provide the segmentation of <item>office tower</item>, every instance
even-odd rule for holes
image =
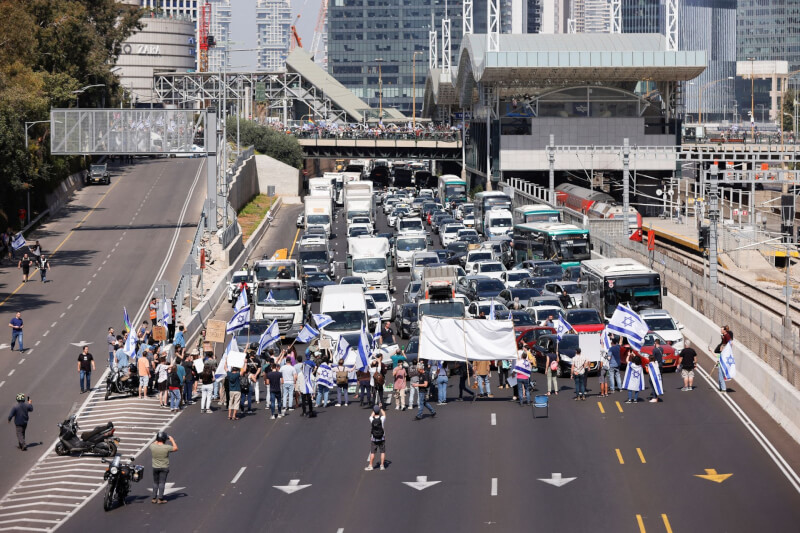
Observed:
[[[800,69],[800,0],[739,0],[737,8],[736,37],[737,60],[744,61],[753,56],[758,61],[779,60],[788,61],[790,71]]]
[[[211,12],[209,28],[209,34],[215,38],[216,46],[209,49],[208,58],[208,70],[211,72],[220,72],[224,70],[229,70],[231,66],[231,55],[226,53],[225,49],[229,44],[232,15],[231,0],[206,0],[211,7]]]
[[[621,7],[621,25],[622,33],[663,33],[665,16],[664,0],[622,0]]]
[[[275,72],[285,70],[285,63],[290,44],[291,24],[291,6],[289,0],[258,0],[256,6],[256,18],[258,37],[257,67],[259,71]]]

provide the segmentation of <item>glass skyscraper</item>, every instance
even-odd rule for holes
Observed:
[[[738,0],[736,30],[737,59],[742,62],[753,56],[757,60],[788,60],[790,71],[800,69],[800,0]]]
[[[621,9],[621,23],[622,33],[663,33],[665,14],[663,0],[622,0]]]

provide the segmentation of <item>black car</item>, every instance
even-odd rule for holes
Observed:
[[[479,299],[485,299],[496,298],[502,291],[506,289],[505,285],[499,280],[495,278],[491,278],[484,276],[467,276],[460,279],[457,286],[457,291],[465,295],[471,301]]]
[[[540,264],[535,266],[532,271],[533,276],[538,277],[546,277],[553,281],[557,281],[563,279],[563,270],[561,266],[557,264],[547,265]]]
[[[430,251],[436,253],[439,257],[439,262],[442,263],[446,263],[449,258],[451,254],[449,254],[447,250],[439,249],[430,250]]]
[[[564,334],[559,342],[557,335],[551,334],[539,337],[536,343],[533,347],[533,352],[535,356],[537,369],[543,372],[545,371],[546,359],[548,353],[553,354],[558,350],[560,361],[557,377],[566,377],[571,375],[572,363],[572,358],[576,355],[576,350],[579,346],[579,334]],[[589,373],[595,373],[598,369],[598,362],[590,362]]]
[[[480,244],[482,241],[479,235],[466,235],[460,238],[460,240],[467,243],[468,245],[471,244]]]
[[[405,346],[404,350],[407,361],[410,363],[416,362],[418,358],[419,346],[419,336],[415,335],[416,336],[411,337],[408,342]]]
[[[520,304],[524,307],[528,307],[528,300],[534,298],[541,296],[541,290],[539,289],[522,287],[517,286],[517,287],[506,289],[500,292],[497,299],[511,310],[515,298],[519,298]]]
[[[533,277],[533,276],[523,280],[518,283],[517,288],[533,288],[543,290],[546,283],[552,282],[551,278],[545,277]]]
[[[306,274],[305,279],[309,295],[311,301],[319,300],[324,287],[329,285],[333,285],[337,284],[327,274],[320,272],[310,272]]]
[[[447,245],[446,249],[451,252],[455,254],[467,253],[469,247],[469,243],[461,240],[457,240],[452,242]]]
[[[410,304],[403,304],[398,310],[395,320],[395,326],[397,334],[402,338],[409,338],[418,334],[418,307],[416,303],[412,303]]]

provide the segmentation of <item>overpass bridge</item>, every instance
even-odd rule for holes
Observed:
[[[306,158],[312,159],[335,158],[357,158],[400,159],[408,160],[421,159],[462,162],[462,141],[458,132],[452,133],[417,136],[411,134],[393,135],[377,137],[359,136],[361,137],[343,136],[297,135],[299,144],[303,147]]]

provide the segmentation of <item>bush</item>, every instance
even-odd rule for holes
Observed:
[[[304,152],[295,137],[277,131],[269,127],[260,125],[255,122],[239,119],[239,139],[242,146],[252,145],[257,152],[264,154],[300,170],[303,166]],[[227,140],[235,143],[237,135],[236,117],[228,117],[227,122]]]

